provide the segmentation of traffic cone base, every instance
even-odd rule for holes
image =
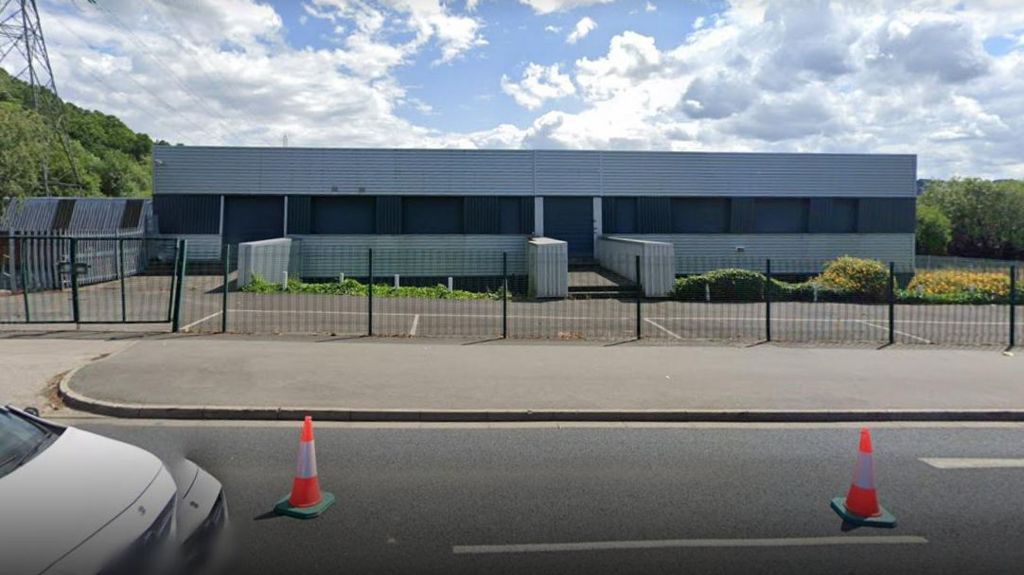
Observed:
[[[320,515],[335,502],[335,496],[328,492],[321,492],[321,499],[317,504],[305,507],[297,507],[290,504],[289,501],[290,495],[285,496],[275,504],[274,511],[278,514],[300,519],[311,519]]]
[[[896,528],[896,519],[893,515],[883,508],[879,506],[880,514],[872,517],[864,517],[854,514],[847,509],[845,498],[838,497],[831,500],[831,508],[845,521],[854,525],[870,527],[891,528]]]

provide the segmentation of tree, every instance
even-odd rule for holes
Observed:
[[[927,204],[920,204],[917,208],[916,239],[917,253],[929,255],[945,255],[949,244],[952,238],[952,232],[950,220],[938,207]]]
[[[931,182],[918,204],[936,206],[951,222],[952,236],[948,251],[954,255],[1010,259],[1024,256],[1024,182],[1007,180],[996,182],[973,178]]]
[[[38,195],[42,187],[39,159],[47,153],[46,138],[46,126],[38,116],[25,113],[18,107],[7,102],[0,102],[0,197],[21,197]]]

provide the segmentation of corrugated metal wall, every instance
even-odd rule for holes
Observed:
[[[916,197],[916,155],[776,154],[589,151],[329,149],[154,146],[156,194],[314,194],[474,195],[695,196],[787,197]]]
[[[730,260],[748,260],[759,267],[766,258],[781,260],[806,260],[810,262],[830,260],[845,255],[875,259],[885,262],[892,261],[905,270],[914,266],[914,250],[915,236],[911,233],[877,234],[858,234],[669,234],[639,235],[617,234],[622,237],[672,243],[677,257],[677,274],[699,272],[726,266]],[[691,269],[699,259],[707,269]]]
[[[100,234],[119,235],[139,233],[145,230],[146,219],[151,213],[151,200],[141,199],[100,198],[26,198],[10,202],[0,223],[0,231],[49,232],[56,234]]]
[[[310,196],[288,196],[288,217],[287,234],[306,234],[311,232],[312,210]]]
[[[284,206],[283,197],[231,196],[225,198],[224,231],[224,241],[231,244],[268,239],[279,238],[283,236],[284,226]]]
[[[340,272],[350,276],[365,276],[367,272],[367,249],[375,249],[374,272],[379,278],[395,273],[412,276],[485,275],[501,273],[501,253],[507,253],[509,273],[514,275],[525,273],[526,236],[502,235],[443,235],[421,236],[397,235],[306,235],[292,237],[300,242],[301,269],[304,278],[336,278]]]

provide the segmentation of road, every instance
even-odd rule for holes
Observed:
[[[900,521],[896,530],[842,530],[839,518],[828,508],[829,498],[845,494],[852,475],[858,437],[855,425],[501,425],[399,425],[319,424],[315,433],[322,486],[338,495],[338,503],[319,519],[305,522],[267,515],[272,503],[289,489],[299,434],[298,423],[153,422],[94,419],[79,426],[134,443],[165,457],[188,456],[223,480],[237,534],[237,572],[286,573],[838,573],[1018,573],[1024,557],[1018,518],[1024,506],[1024,467],[990,468],[985,465],[1024,465],[1024,426],[1012,424],[940,425],[882,425],[874,429],[876,471],[882,502]],[[967,462],[980,468],[952,469],[930,466],[920,458],[1016,458],[1012,461]]]

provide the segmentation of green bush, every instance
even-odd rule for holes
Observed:
[[[828,264],[822,274],[812,280],[820,286],[833,291],[874,300],[884,300],[887,294],[889,277],[889,271],[885,265],[878,261],[847,256],[842,256]]]
[[[710,291],[711,301],[759,301],[763,300],[765,276],[760,273],[743,269],[735,269],[729,268],[709,272],[702,274],[680,278],[676,280],[672,294],[674,298],[687,301],[703,301]]]

